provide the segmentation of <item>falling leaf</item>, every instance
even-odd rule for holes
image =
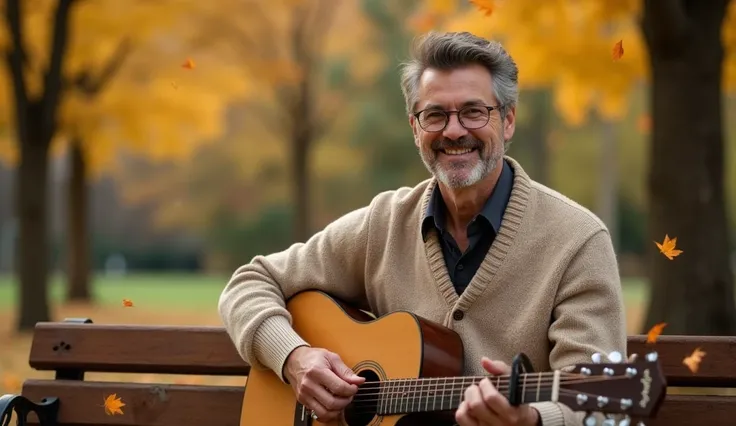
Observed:
[[[193,60],[191,58],[187,58],[187,59],[182,66],[183,68],[188,69],[193,69],[195,68],[195,64]]]
[[[623,45],[622,44],[622,40],[620,40],[614,45],[613,50],[613,59],[616,60],[620,60],[624,53]]]
[[[128,299],[123,299],[122,304],[125,307],[134,307],[134,305],[132,301]]]
[[[489,17],[493,14],[495,7],[494,0],[469,0],[470,3],[476,6],[477,9],[486,16]]]
[[[691,355],[683,359],[683,364],[689,368],[692,373],[697,373],[699,366],[700,362],[702,361],[702,357],[706,355],[706,352],[702,351],[698,346]]]
[[[655,241],[655,243],[659,249],[661,253],[665,256],[670,260],[679,255],[684,251],[676,249],[675,248],[677,240],[677,237],[670,239],[666,233],[664,240],[661,244]]]
[[[16,376],[12,374],[8,373],[3,373],[2,382],[2,386],[0,389],[2,389],[8,393],[17,393],[21,388],[21,383],[20,379]]]
[[[658,336],[660,335],[667,324],[667,323],[663,322],[655,325],[650,329],[647,335],[647,343],[655,343]]]
[[[119,414],[122,415],[124,414],[121,408],[126,405],[116,394],[110,394],[104,401],[104,406],[106,414],[111,415]]]

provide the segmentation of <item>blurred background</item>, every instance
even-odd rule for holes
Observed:
[[[131,323],[220,325],[216,310],[218,296],[235,268],[257,255],[280,250],[305,239],[339,216],[366,204],[380,191],[413,185],[428,176],[413,144],[399,84],[398,64],[406,58],[413,36],[432,29],[466,31],[501,40],[520,66],[521,92],[516,133],[510,152],[534,179],[565,194],[598,214],[611,230],[621,269],[630,335],[643,332],[660,318],[684,333],[734,333],[733,272],[736,268],[736,33],[736,1],[714,14],[701,27],[722,28],[697,38],[698,48],[682,43],[680,60],[654,55],[641,29],[642,1],[523,0],[488,2],[486,11],[464,0],[220,0],[208,2],[189,0],[0,0],[3,12],[0,27],[0,315],[0,391],[18,388],[21,377],[38,375],[27,367],[29,333],[36,322],[88,316],[98,323]],[[655,247],[665,236],[676,237],[683,254],[669,261]],[[652,291],[654,281],[672,286],[670,291]],[[650,91],[659,84],[660,98],[653,102]],[[658,297],[670,308],[653,306]],[[620,40],[624,55],[615,54]]]

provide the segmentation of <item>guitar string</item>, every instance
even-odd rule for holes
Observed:
[[[358,409],[348,411],[351,413],[356,414],[370,414],[379,415],[377,412],[381,407],[374,404],[356,404],[350,404]],[[586,392],[564,389],[560,389],[560,395],[567,395],[565,396],[582,394],[590,397],[597,397],[598,395]],[[404,407],[403,403],[396,404],[391,401],[386,401],[385,408],[391,409]],[[462,401],[463,394],[457,394],[459,395],[449,397],[450,401],[449,400],[450,405],[453,403],[455,398],[460,397],[457,403],[463,402]],[[609,399],[609,403],[620,403],[624,398],[610,397]],[[440,402],[440,410],[435,410],[436,404],[435,400],[431,411],[446,411],[446,410],[442,408],[445,402]],[[425,410],[421,411],[421,401],[419,404],[419,412],[428,412],[429,402],[425,403]],[[535,391],[529,390],[524,394],[536,392]],[[409,405],[407,401],[406,405],[407,411],[408,411]],[[405,414],[401,412],[391,413],[394,414]],[[623,411],[616,410],[616,414]],[[379,414],[382,415],[392,415],[390,414]],[[415,412],[413,410],[409,412]],[[451,410],[452,408],[447,409]]]
[[[419,392],[420,396],[415,395],[411,398],[429,398],[431,390],[429,385],[428,387],[418,387],[404,390],[400,389],[393,389],[382,392],[366,393],[358,393],[353,398],[354,401],[377,401],[397,395],[405,395],[410,392],[415,393]],[[578,379],[560,380],[560,385],[586,383],[625,379],[629,379],[629,376],[605,376],[587,377],[583,379]],[[442,389],[434,388],[434,392],[438,395],[445,395],[448,391],[453,393],[456,391],[462,392],[469,386],[461,383],[456,383],[451,386],[443,386]],[[529,392],[536,391],[537,388],[541,390],[548,390],[555,382],[543,381],[541,383],[533,382],[527,382]],[[510,389],[510,383],[502,383],[495,387],[500,391]],[[426,396],[421,394],[425,389],[428,393]],[[365,398],[377,396],[379,398]],[[435,398],[438,396],[431,396]]]
[[[439,378],[403,379],[392,379],[388,381],[374,382],[369,382],[359,387],[359,391],[381,389],[386,390],[390,389],[394,390],[406,387],[413,389],[432,387],[438,388],[440,387],[445,388],[449,385],[452,386],[456,385],[469,386],[466,382],[475,383],[487,378],[495,385],[509,383],[511,380],[509,376],[469,376],[467,377],[447,378],[449,379]],[[531,385],[538,383],[552,383],[554,373],[532,373],[527,375],[527,382]],[[560,383],[568,383],[572,380],[576,380],[580,379],[587,380],[597,377],[602,377],[607,378],[620,376],[590,376],[574,373],[566,373],[562,372],[560,379]]]

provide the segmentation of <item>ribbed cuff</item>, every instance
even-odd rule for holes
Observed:
[[[555,402],[539,402],[537,403],[530,403],[529,405],[538,411],[541,421],[541,425],[546,426],[565,426],[564,415],[561,408]]]
[[[274,315],[264,320],[255,332],[253,346],[255,355],[261,363],[276,373],[283,382],[286,383],[283,373],[284,363],[291,352],[298,347],[303,346],[310,346],[293,329],[288,319],[281,315]]]

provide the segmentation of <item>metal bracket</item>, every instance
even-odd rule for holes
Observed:
[[[59,399],[55,397],[44,397],[38,405],[21,395],[14,395],[10,394],[0,396],[0,426],[10,426],[12,413],[15,412],[17,417],[17,426],[25,426],[27,423],[27,417],[30,412],[34,412],[37,416],[41,426],[58,426]]]
[[[84,381],[85,371],[80,369],[57,369],[55,377],[56,380],[73,380]],[[82,324],[91,324],[94,322],[89,318],[64,318],[63,323]],[[67,351],[72,349],[71,345],[66,342],[62,341],[54,346],[53,350],[56,351],[60,350]]]

